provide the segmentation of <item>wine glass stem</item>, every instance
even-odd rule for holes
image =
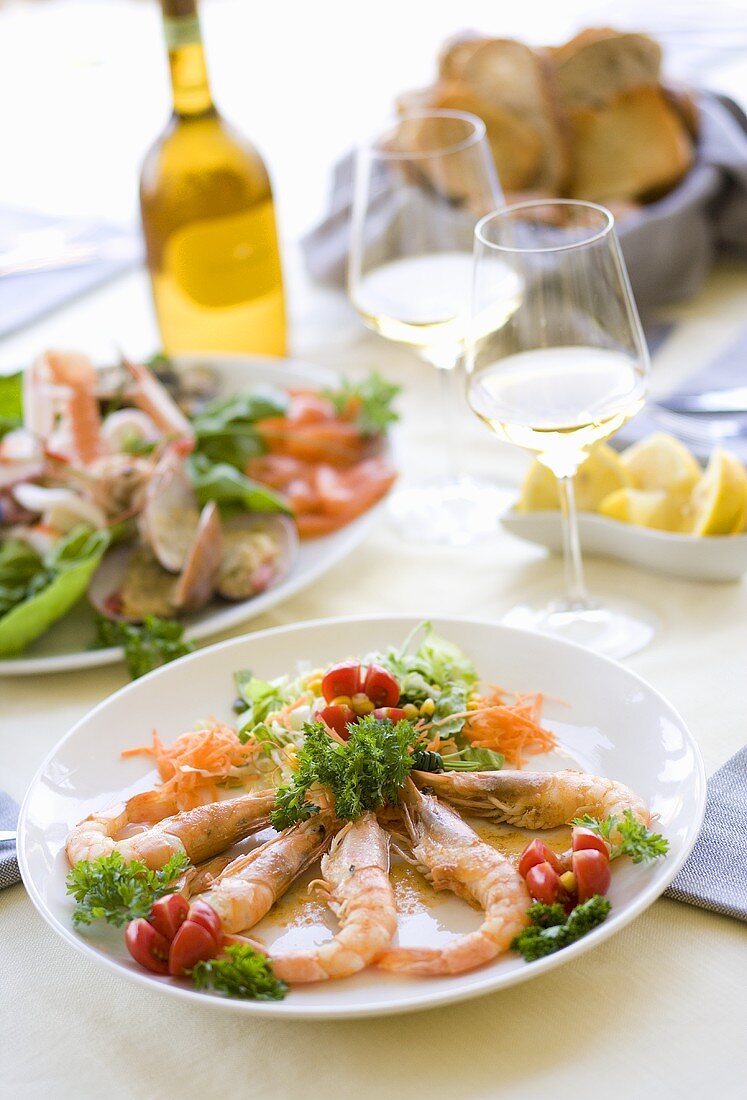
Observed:
[[[454,377],[457,370],[459,361],[457,356],[451,369],[438,365],[440,397],[441,408],[440,413],[441,428],[443,432],[442,447],[442,452],[444,456],[444,474],[447,481],[455,481],[459,479],[459,466],[457,448],[457,425],[456,421],[457,397],[455,390]]]
[[[585,581],[580,542],[573,476],[558,477],[562,524],[562,533],[565,576],[566,602],[569,609],[581,609],[589,607],[590,603]]]

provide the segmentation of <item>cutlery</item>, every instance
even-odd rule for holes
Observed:
[[[699,446],[711,447],[722,441],[747,438],[747,418],[743,419],[735,417],[727,418],[723,417],[697,418],[651,405],[649,412],[659,425],[673,432],[684,442]]]
[[[657,400],[658,405],[672,412],[680,414],[737,413],[747,413],[747,386],[736,387],[709,391],[699,394],[670,395]]]
[[[17,837],[17,833],[12,830],[0,830],[0,843],[4,842],[15,841]]]

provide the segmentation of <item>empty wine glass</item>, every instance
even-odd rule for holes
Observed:
[[[471,328],[467,355],[468,401],[473,411],[499,438],[529,450],[558,478],[566,578],[566,597],[549,605],[516,607],[506,617],[506,622],[569,638],[605,654],[621,658],[648,644],[654,629],[650,615],[631,607],[604,605],[589,598],[584,580],[572,478],[594,445],[612,435],[642,408],[650,369],[648,353],[610,211],[595,204],[569,200],[518,203],[486,216],[476,224]],[[494,328],[489,322],[493,304],[494,265],[509,265],[524,288],[519,305],[509,318]]]
[[[492,484],[461,476],[457,464],[458,429],[454,419],[461,403],[450,380],[462,358],[470,304],[473,235],[476,221],[503,200],[485,133],[484,122],[469,113],[446,110],[420,110],[404,114],[357,151],[349,265],[349,294],[366,325],[381,335],[409,347],[441,372],[442,422],[434,424],[448,468],[439,482],[396,491],[390,508],[401,533],[414,540],[463,544],[494,530],[507,494]],[[499,324],[498,310],[505,319],[518,302],[518,281],[510,267],[505,265],[503,283],[495,288],[493,325]]]

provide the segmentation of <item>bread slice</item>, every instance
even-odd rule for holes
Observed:
[[[661,90],[656,87],[643,87],[617,96],[605,106],[597,109],[582,108],[571,112],[570,119],[574,157],[574,169],[570,193],[572,197],[601,202],[612,200],[650,200],[663,194],[677,183],[692,165],[693,148],[683,124],[667,103]]]
[[[610,28],[591,28],[582,32],[562,46],[550,49],[547,53],[554,70],[554,84],[562,108],[567,111],[583,108],[601,107],[620,94],[640,87],[657,85],[660,79],[662,51],[658,43],[647,35],[635,33],[617,32]]]
[[[439,76],[445,80],[460,80],[463,76],[464,65],[477,48],[485,42],[486,38],[474,31],[461,31],[447,40],[443,45],[439,53],[438,64]]]
[[[536,132],[494,103],[479,97],[471,87],[460,81],[440,81],[436,85],[411,92],[399,97],[396,105],[400,111],[426,108],[458,110],[473,114],[485,121],[488,141],[504,191],[516,191],[530,188],[540,169],[542,154],[541,138]]]
[[[543,59],[533,50],[521,42],[508,39],[491,39],[479,44],[473,44],[460,60],[462,81],[472,89],[477,98],[510,115],[518,122],[538,136],[541,146],[541,158],[536,172],[532,178],[524,181],[518,189],[525,187],[541,190],[551,194],[560,194],[566,181],[569,164],[568,151],[563,128],[557,110],[549,71]],[[510,190],[517,189],[503,183]],[[498,160],[499,174],[502,165]]]

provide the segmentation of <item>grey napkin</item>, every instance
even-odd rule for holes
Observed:
[[[715,446],[720,444],[747,462],[747,414],[729,414],[728,420],[742,420],[744,425],[744,434],[720,439],[715,436],[699,440],[687,434],[687,428],[706,429],[712,423],[717,430],[719,422],[718,416],[708,417],[703,416],[673,417],[653,402],[648,404],[633,420],[617,433],[612,442],[615,447],[623,447],[656,431],[664,431],[676,436],[680,434],[683,440],[696,455],[703,460],[707,460]],[[721,352],[706,366],[695,372],[677,390],[677,394],[700,394],[707,391],[747,386],[747,328],[734,343]],[[645,333],[649,339],[648,327]]]
[[[16,846],[14,841],[0,841],[0,889],[13,885],[20,881],[20,873],[16,856]],[[0,791],[0,830],[15,830],[18,816],[18,805],[7,795]]]
[[[143,247],[135,231],[101,223],[91,224],[68,219],[53,218],[33,212],[5,208],[0,210],[0,262],[25,246],[35,254],[38,249],[44,250],[46,236],[61,241],[65,248],[79,246],[86,248],[86,259],[73,265],[16,274],[3,274],[0,278],[0,337],[15,331],[92,289],[120,275],[140,261]]]
[[[662,199],[650,204],[617,223],[617,230],[639,307],[645,308],[687,298],[699,289],[717,250],[728,250],[747,259],[747,118],[734,102],[708,93],[698,94],[701,128],[696,163],[679,186]],[[320,282],[339,286],[344,285],[349,241],[349,223],[352,194],[353,154],[349,154],[334,167],[331,196],[327,215],[301,242],[309,273]],[[396,211],[388,212],[386,201],[380,200],[377,212],[378,230],[384,235]]]
[[[707,805],[702,829],[691,855],[664,895],[724,915],[747,921],[747,745],[709,779],[707,786]]]

